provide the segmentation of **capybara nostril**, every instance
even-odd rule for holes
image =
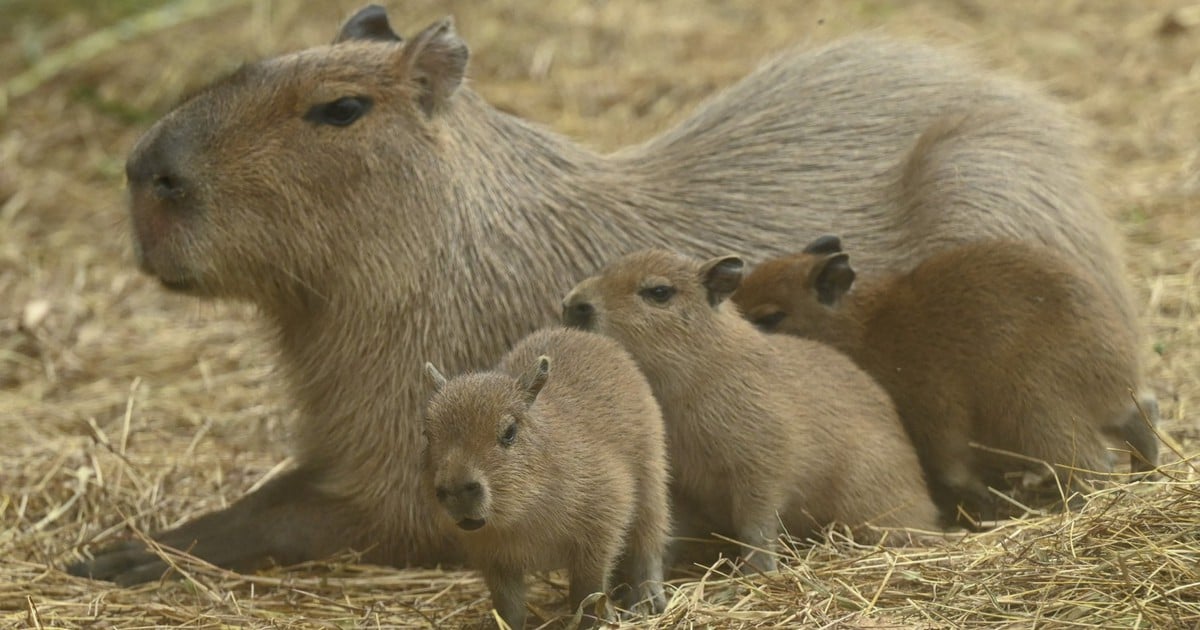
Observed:
[[[148,132],[135,148],[126,163],[126,178],[131,188],[136,192],[148,193],[159,200],[172,200],[181,197],[188,187],[187,166],[194,148],[190,135],[184,130],[165,128],[155,128]]]
[[[175,199],[181,197],[184,192],[184,187],[182,179],[178,176],[167,174],[160,174],[154,177],[152,184],[152,188],[154,195],[163,200]]]
[[[449,492],[443,487],[436,487],[436,496],[439,501],[444,501],[449,497]]]
[[[461,489],[463,496],[470,498],[478,498],[482,492],[481,484],[475,481],[464,483]]]
[[[595,310],[591,304],[586,302],[577,302],[570,304],[564,304],[563,311],[563,323],[568,326],[582,329],[586,329],[590,326]]]

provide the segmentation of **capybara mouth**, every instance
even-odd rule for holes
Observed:
[[[187,278],[163,278],[159,278],[160,283],[166,288],[173,291],[186,292],[195,290],[198,286],[195,280]]]
[[[486,522],[484,519],[465,518],[457,522],[457,524],[460,528],[467,531],[474,531],[484,526]]]

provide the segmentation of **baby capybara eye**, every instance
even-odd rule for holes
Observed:
[[[511,446],[515,443],[517,436],[517,427],[515,422],[510,424],[500,436],[500,442],[502,446]]]
[[[667,285],[661,285],[642,289],[639,293],[641,296],[649,301],[661,304],[665,303],[676,294],[676,290],[674,287]]]
[[[330,102],[313,106],[305,115],[304,119],[316,123],[337,126],[349,126],[370,110],[372,103],[371,99],[364,97],[354,96],[352,97],[343,97]]]
[[[786,315],[785,311],[779,311],[756,318],[751,321],[761,330],[769,332],[777,328]]]

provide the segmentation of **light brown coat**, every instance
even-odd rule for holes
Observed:
[[[783,54],[701,106],[679,125],[639,145],[605,156],[492,107],[464,81],[469,50],[448,19],[400,41],[377,6],[349,19],[335,42],[257,62],[206,88],[163,117],[139,140],[127,163],[135,248],[140,267],[175,292],[255,303],[278,338],[281,370],[301,413],[293,434],[299,467],[222,511],[157,535],[160,543],[185,548],[215,564],[241,569],[324,557],[346,546],[365,551],[367,560],[402,565],[453,562],[460,546],[431,523],[434,506],[419,490],[420,411],[426,391],[419,363],[397,357],[435,357],[452,373],[490,366],[517,340],[551,320],[563,290],[613,256],[666,242],[697,256],[737,250],[763,257],[785,253],[801,237],[837,230],[858,244],[863,269],[907,269],[929,254],[969,239],[1004,236],[1050,244],[1082,264],[1134,323],[1112,224],[1094,200],[1089,174],[1092,163],[1065,113],[1035,92],[928,46],[867,35]],[[132,543],[72,568],[77,573],[130,583],[158,578],[164,567],[155,555]]]
[[[1044,462],[1058,464],[1058,477],[1066,485],[1112,470],[1105,435],[1112,435],[1133,446],[1135,470],[1152,468],[1157,456],[1156,437],[1132,402],[1130,392],[1140,389],[1136,335],[1098,286],[1070,260],[1049,249],[1011,241],[980,242],[937,253],[908,273],[870,275],[859,282],[838,237],[826,236],[811,242],[803,252],[762,262],[747,277],[732,298],[747,318],[763,328],[827,342],[847,353],[883,385],[895,401],[923,461],[940,504],[949,512],[957,502],[978,508],[988,500],[985,485],[1007,488],[1006,473],[1047,472]],[[1018,456],[970,448],[971,441]],[[1157,405],[1150,399],[1143,403],[1153,418],[1157,415]]]
[[[744,556],[755,550],[772,551],[781,529],[794,536],[805,538],[834,523],[860,529],[864,525],[936,529],[937,511],[932,502],[915,452],[887,394],[846,356],[825,345],[809,340],[763,334],[740,316],[728,299],[741,278],[742,259],[728,255],[702,263],[664,250],[646,250],[621,257],[575,287],[563,301],[563,319],[568,324],[610,336],[626,347],[646,376],[663,410],[673,474],[673,491],[683,504],[700,508],[719,532],[745,545]],[[755,566],[773,569],[774,557],[759,553]]]
[[[424,475],[428,495],[442,506],[443,527],[456,531],[471,564],[482,570],[500,616],[515,630],[525,625],[525,573],[567,567],[570,573],[569,602],[575,610],[588,594],[609,591],[609,576],[616,567],[627,608],[641,602],[656,613],[666,605],[662,587],[663,557],[670,531],[663,421],[647,382],[629,355],[611,340],[591,333],[556,328],[537,331],[517,344],[493,371],[461,375],[446,381],[433,365],[426,365],[438,388],[428,404],[425,432]]]

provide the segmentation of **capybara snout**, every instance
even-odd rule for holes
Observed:
[[[438,501],[453,521],[461,528],[469,531],[477,529],[485,525],[488,500],[488,489],[478,476],[460,473],[454,476],[439,474],[435,484],[435,494]]]
[[[563,300],[562,321],[566,326],[583,330],[588,330],[592,328],[596,308],[581,295],[573,293]]]

